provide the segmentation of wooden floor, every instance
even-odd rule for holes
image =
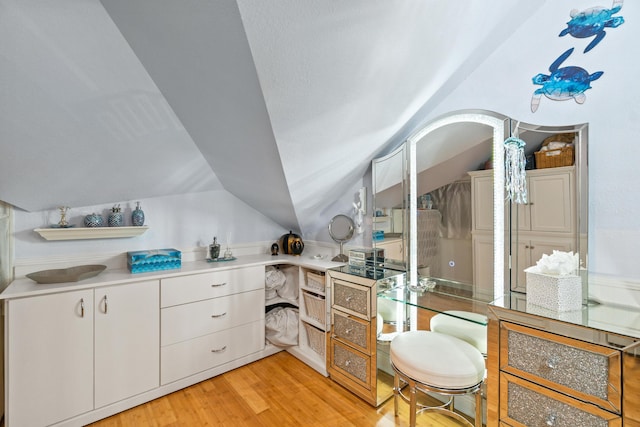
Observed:
[[[408,426],[408,405],[401,401],[399,417],[394,417],[393,398],[378,408],[373,408],[328,378],[327,379],[285,351],[274,355],[226,373],[92,424],[94,427],[199,426],[272,426],[276,427],[293,426],[380,426]],[[459,427],[461,423],[438,413],[420,413],[417,418],[417,426]]]

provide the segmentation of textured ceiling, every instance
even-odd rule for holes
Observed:
[[[523,11],[532,8],[527,0],[486,2],[467,0],[455,1],[362,0],[348,1],[282,0],[269,2],[254,0],[56,0],[0,0],[0,77],[1,81],[0,124],[0,199],[27,210],[44,210],[63,203],[74,206],[223,188],[286,228],[297,230],[313,229],[317,210],[343,197],[345,189],[359,184],[373,159],[413,131],[423,117],[494,50]]]

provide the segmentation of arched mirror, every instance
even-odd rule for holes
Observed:
[[[490,112],[476,110],[455,112],[434,120],[409,138],[407,144],[409,163],[409,284],[415,284],[423,277],[434,277],[468,285],[470,297],[489,302],[505,292],[505,281],[504,214],[505,210],[504,187],[504,163],[503,142],[509,134],[509,121],[506,117]],[[492,169],[483,179],[477,180],[468,172],[491,166],[487,161],[492,161]],[[491,208],[481,210],[489,213],[480,218],[475,218],[478,206]],[[476,232],[478,226],[486,228],[481,232]]]
[[[373,244],[376,249],[384,249],[385,267],[406,270],[407,219],[406,198],[407,191],[406,184],[406,150],[404,144],[391,153],[373,161],[372,166],[372,172],[373,180],[372,184],[373,204],[374,209],[372,225],[373,235]]]

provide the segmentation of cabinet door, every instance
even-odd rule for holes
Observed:
[[[493,175],[473,177],[472,180],[472,228],[475,230],[492,231],[494,227],[493,222]]]
[[[550,175],[532,176],[529,179],[530,211],[530,226],[532,231],[564,232],[569,233],[573,232],[573,197],[571,176],[568,172]]]
[[[141,282],[95,289],[95,406],[98,408],[159,386],[159,281]]]
[[[483,235],[473,236],[472,240],[473,248],[473,270],[474,296],[483,300],[490,300],[494,292],[494,247],[493,234]]]
[[[396,239],[392,240],[379,242],[375,242],[376,249],[384,249],[385,253],[385,258],[396,260],[404,260],[404,257],[402,243],[402,239]]]
[[[93,290],[85,290],[12,300],[6,303],[6,352],[8,370],[6,374],[7,403],[6,426],[34,426],[49,425],[93,409]]]

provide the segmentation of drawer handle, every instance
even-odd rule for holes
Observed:
[[[212,349],[211,352],[214,353],[220,353],[225,351],[227,347],[226,345],[221,348],[217,349]]]
[[[347,302],[351,302],[351,301],[353,297],[350,295],[346,297],[345,300]]]
[[[551,369],[555,369],[557,367],[558,363],[558,361],[556,357],[551,357],[547,360],[546,365],[547,367]]]
[[[350,334],[352,330],[353,329],[346,329],[345,332],[346,335]]]
[[[219,318],[227,315],[227,312],[223,312],[225,313],[211,315],[212,318]]]
[[[82,298],[81,297],[80,304],[81,317],[84,317],[85,311],[84,303],[84,299]]]
[[[351,363],[351,361],[350,360],[346,360],[345,363],[345,367],[348,367]]]
[[[550,414],[547,416],[546,425],[551,426],[555,426],[556,424],[557,419],[557,415],[553,414]]]
[[[219,287],[224,286],[228,283],[224,282],[222,283],[216,284],[212,284],[211,287]]]

